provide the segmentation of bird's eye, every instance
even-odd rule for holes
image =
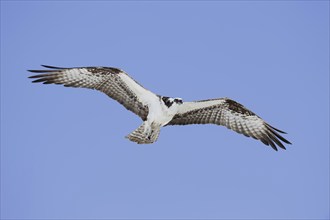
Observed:
[[[182,100],[180,99],[175,99],[175,102],[178,103],[182,104]]]

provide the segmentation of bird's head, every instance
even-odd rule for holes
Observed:
[[[174,102],[178,104],[183,104],[183,102],[182,98],[174,98]]]
[[[177,98],[165,97],[163,95],[162,100],[167,107],[169,108],[174,104],[181,105],[183,102],[181,98]]]

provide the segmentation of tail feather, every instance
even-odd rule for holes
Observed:
[[[150,127],[145,121],[143,124],[127,136],[125,137],[127,138],[131,141],[135,142],[139,144],[150,144],[155,142],[158,138],[160,131],[160,126],[154,125],[153,123]]]

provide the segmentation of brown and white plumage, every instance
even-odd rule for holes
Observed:
[[[205,100],[193,102],[185,102],[179,107],[179,111],[167,125],[177,125],[200,124],[215,124],[224,126],[248,137],[252,137],[263,142],[264,144],[269,145],[275,150],[277,150],[276,145],[284,149],[285,148],[281,141],[290,144],[290,142],[288,141],[279,134],[284,132],[271,126],[258,116],[251,111],[247,109],[242,105],[228,98],[220,98],[218,99]]]
[[[146,144],[155,142],[159,135],[161,127],[169,125],[208,124],[222,125],[246,136],[257,139],[277,150],[276,145],[284,149],[283,143],[292,144],[284,138],[278,133],[285,133],[271,126],[258,116],[240,104],[228,98],[211,99],[193,102],[184,102],[179,98],[173,98],[157,95],[144,88],[123,71],[117,68],[109,67],[92,67],[62,68],[43,65],[47,69],[43,70],[30,70],[28,71],[41,74],[29,77],[36,79],[32,82],[41,82],[45,84],[62,84],[67,87],[76,87],[94,89],[103,92],[120,103],[127,109],[133,112],[143,120],[143,124],[129,135],[126,137],[130,140],[140,144]]]
[[[135,95],[133,90],[123,81],[123,77],[129,78],[129,76],[123,71],[119,69],[110,67],[94,67],[72,68],[62,68],[44,65],[41,66],[51,69],[41,70],[29,70],[30,72],[39,73],[45,73],[29,77],[30,78],[36,78],[33,83],[41,82],[44,84],[62,84],[66,87],[73,87],[86,88],[98,90],[104,93],[117,101],[126,108],[139,116],[144,120],[146,120],[148,113],[148,106],[142,101],[146,100],[137,101],[138,97]],[[134,81],[136,84],[135,86],[142,91],[147,92],[144,88]]]

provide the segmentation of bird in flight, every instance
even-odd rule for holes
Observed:
[[[28,77],[34,79],[33,83],[54,84],[61,84],[67,87],[71,87],[95,89],[104,93],[121,104],[127,109],[139,116],[143,121],[142,125],[140,126],[126,137],[131,141],[141,144],[150,144],[155,142],[158,138],[162,126],[175,125],[204,124],[212,124],[221,125],[244,135],[258,140],[277,151],[277,146],[283,149],[286,149],[283,143],[292,144],[279,134],[284,132],[270,125],[254,113],[235,101],[228,98],[221,98],[202,100],[190,102],[185,102],[180,98],[175,98],[158,95],[146,89],[129,76],[126,72],[120,69],[112,67],[87,67],[65,68],[41,65],[48,69],[40,70],[28,70],[31,72],[39,74]]]

